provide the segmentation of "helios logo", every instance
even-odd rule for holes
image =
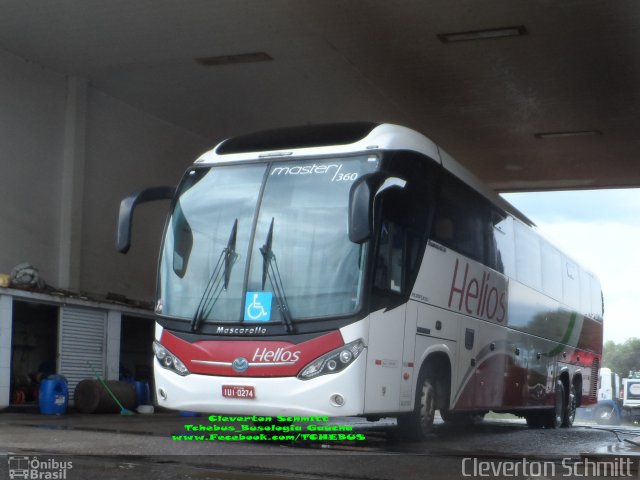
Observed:
[[[285,363],[292,364],[296,362],[300,359],[300,351],[291,351],[281,347],[275,350],[270,350],[265,347],[263,348],[257,348],[252,358],[252,362],[265,363]]]
[[[449,296],[448,307],[456,309],[461,312],[499,322],[503,322],[506,316],[507,288],[506,282],[496,275],[483,271],[479,278],[470,273],[470,264],[466,261],[463,269],[458,259],[456,259]]]

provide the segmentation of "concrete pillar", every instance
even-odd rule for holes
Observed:
[[[0,295],[0,408],[8,407],[10,403],[11,358],[12,336],[13,310],[13,300],[11,296],[5,295]]]
[[[59,262],[58,287],[75,290],[79,289],[81,268],[81,243],[86,147],[86,123],[88,82],[85,78],[75,77],[69,77],[67,81],[67,95],[64,132],[64,148],[63,153],[59,237]]]
[[[121,312],[117,311],[109,310],[107,315],[106,342],[106,378],[110,380],[119,380],[120,351],[121,333]]]

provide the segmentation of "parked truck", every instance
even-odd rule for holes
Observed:
[[[637,423],[640,422],[640,371],[636,372],[630,372],[629,377],[622,380],[621,398],[623,415],[627,418],[624,419]]]
[[[619,375],[613,372],[608,368],[601,368],[599,376],[598,402],[595,406],[591,408],[591,418],[599,424],[604,425],[618,425],[623,422],[630,423],[635,423],[640,421],[640,371],[635,372],[633,371],[629,372],[628,378],[620,379]]]

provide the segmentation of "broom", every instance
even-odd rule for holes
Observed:
[[[121,409],[120,411],[120,415],[135,415],[135,413],[130,410],[125,408],[98,374],[88,360],[87,363],[93,372],[96,377],[104,387],[113,399]]]

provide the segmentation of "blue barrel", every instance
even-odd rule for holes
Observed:
[[[68,405],[68,388],[66,382],[65,382],[59,378],[47,378],[41,382],[39,393],[39,406],[41,414],[50,415],[58,415],[66,413]]]
[[[141,405],[151,405],[150,394],[149,383],[145,381],[135,381],[135,382],[136,406]]]
[[[179,415],[182,417],[197,417],[201,416],[201,414],[197,412],[189,411],[180,411]]]

